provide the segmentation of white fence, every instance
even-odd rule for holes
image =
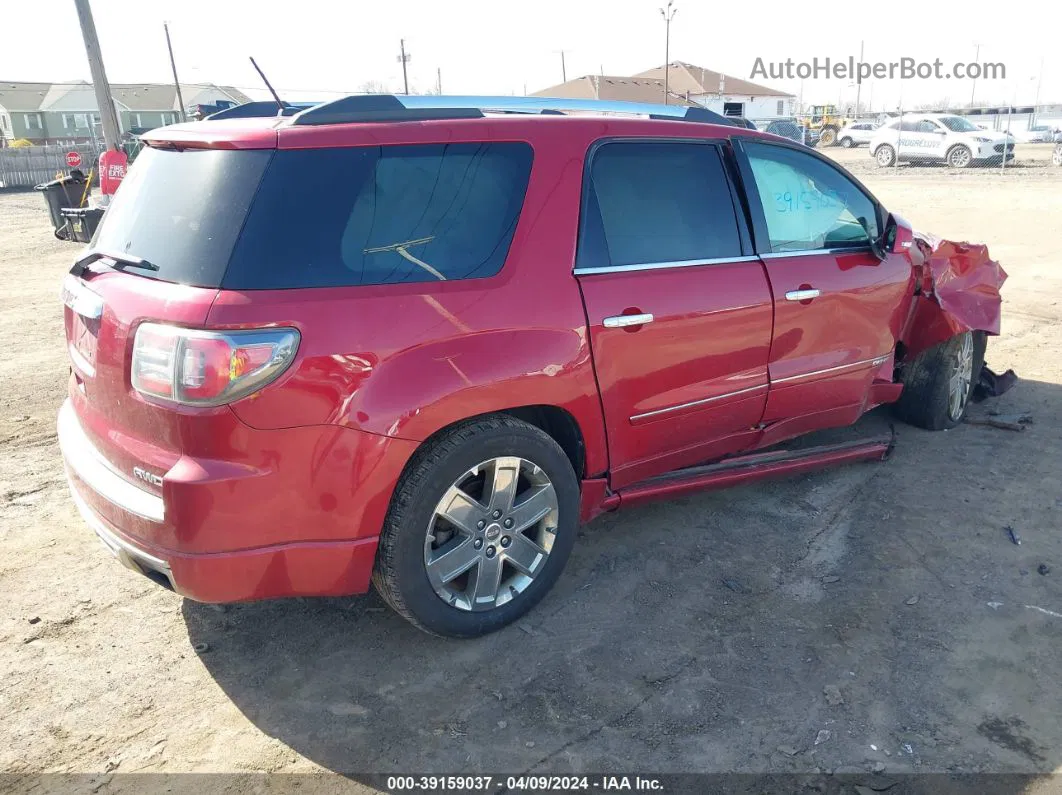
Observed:
[[[8,147],[0,149],[0,188],[31,187],[54,179],[57,173],[68,173],[72,169],[67,165],[66,157],[69,152],[76,151],[81,156],[82,164],[79,168],[87,175],[91,169],[95,167],[99,154],[94,144],[79,144],[71,146],[37,146],[20,148]]]

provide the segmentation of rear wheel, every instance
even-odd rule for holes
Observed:
[[[889,144],[881,144],[875,151],[874,156],[879,167],[890,167],[894,165],[896,160],[896,152]]]
[[[847,136],[840,139],[840,143],[841,147],[846,149],[854,147],[854,142],[852,138]]]
[[[930,430],[941,430],[955,427],[963,420],[973,388],[983,366],[987,340],[984,332],[967,331],[922,352],[906,367],[902,378],[904,389],[895,407],[898,416],[911,424]]]
[[[579,484],[568,458],[556,442],[540,429],[503,414],[459,425],[418,452],[396,489],[381,538],[373,581],[378,591],[395,610],[424,631],[455,637],[475,637],[498,629],[524,615],[545,595],[559,577],[574,543],[579,507]]]
[[[1062,166],[1062,143],[1060,143],[1055,146],[1052,156],[1052,161],[1053,165],[1058,166]]]

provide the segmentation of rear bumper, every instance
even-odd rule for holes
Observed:
[[[221,481],[207,476],[211,462],[185,459],[164,477],[160,494],[139,486],[109,463],[85,432],[72,403],[68,400],[58,414],[58,436],[73,499],[86,522],[120,563],[185,597],[204,602],[234,602],[293,596],[334,596],[365,592],[368,588],[379,534],[391,489],[414,443],[385,439],[346,429],[308,429],[333,441],[337,430],[350,446],[351,456],[342,456],[349,499],[322,500],[320,494],[300,494],[308,481],[290,478],[281,471],[252,470],[245,480],[232,477],[229,468]],[[201,503],[221,508],[222,497],[237,500],[247,488],[245,519],[234,521],[232,512],[188,512],[188,504]],[[288,496],[289,513],[279,512],[275,503],[263,505],[253,499],[264,485]],[[311,478],[310,489],[333,495],[336,476]],[[370,447],[377,456],[370,467],[357,467],[359,443]],[[383,454],[391,440],[399,446],[388,455]],[[180,480],[190,470],[197,476],[190,480]],[[256,537],[270,540],[254,545]],[[316,511],[301,507],[315,503]]]

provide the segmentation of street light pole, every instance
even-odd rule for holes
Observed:
[[[402,64],[404,87],[404,92],[407,96],[409,94],[407,70],[407,64],[411,56],[407,54],[404,48],[404,38],[400,42],[400,54],[397,60]]]
[[[674,0],[668,0],[667,7],[658,9],[665,21],[665,61],[664,68],[665,72],[664,79],[664,104],[669,104],[669,47],[670,25],[672,19],[677,11],[677,8],[673,8]]]
[[[856,82],[856,97],[855,114],[857,118],[860,114],[860,105],[862,80],[861,73],[861,67],[864,57],[864,41],[861,40],[859,73],[857,73]]]
[[[970,108],[974,107],[974,100],[976,85],[976,77],[972,78]],[[980,68],[979,60],[980,44],[976,44],[975,59],[975,64]]]

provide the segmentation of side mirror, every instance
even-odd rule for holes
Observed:
[[[877,238],[870,238],[870,247],[873,254],[880,260],[884,260],[890,254],[898,254],[903,253],[910,249],[913,243],[913,231],[910,225],[900,216],[893,214],[889,214],[886,220],[884,229]],[[859,222],[870,236],[870,225],[864,217],[859,217]]]
[[[884,246],[887,251],[895,254],[904,253],[912,247],[914,238],[913,230],[910,224],[903,218],[895,214],[890,214],[887,219],[884,237]]]

